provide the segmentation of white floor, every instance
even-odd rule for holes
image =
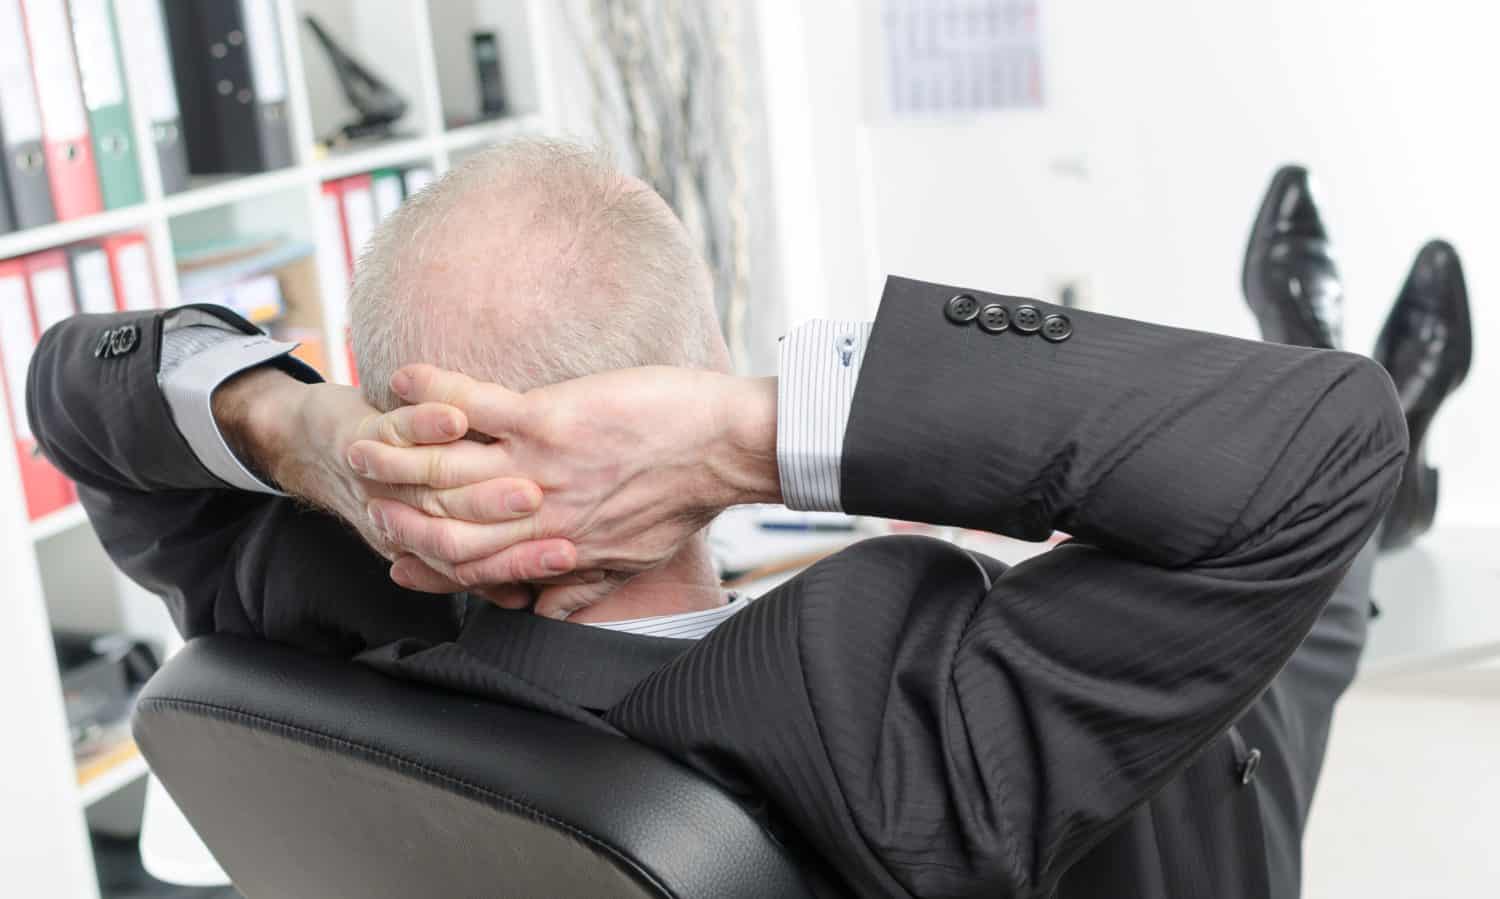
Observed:
[[[1395,681],[1356,683],[1336,713],[1327,762],[1315,801],[1306,840],[1304,899],[1485,899],[1500,895],[1500,666]]]

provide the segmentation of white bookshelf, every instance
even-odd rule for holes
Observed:
[[[32,541],[40,541],[86,523],[87,518],[81,506],[75,503],[31,521],[29,525]]]
[[[77,789],[79,805],[85,809],[112,794],[116,791],[146,775],[149,770],[144,758],[140,756],[132,743],[125,757],[115,761],[95,775],[80,782]]]
[[[277,231],[314,243],[316,264],[344,274],[343,248],[318,244],[317,225],[322,183],[385,168],[427,167],[440,176],[454,157],[517,134],[560,132],[551,42],[566,38],[558,6],[547,0],[276,0],[295,162],[290,168],[244,176],[195,180],[187,190],[164,196],[143,101],[146,63],[136,57],[133,41],[123,40],[125,79],[130,95],[144,203],[95,215],[0,236],[0,260],[127,231],[147,236],[162,305],[177,305],[180,295],[172,242],[173,229],[192,231],[199,217]],[[7,564],[0,621],[12,649],[0,657],[0,672],[9,695],[4,705],[6,738],[0,745],[0,762],[7,773],[0,787],[0,895],[99,896],[84,819],[87,808],[148,773],[143,758],[125,751],[114,765],[76,771],[68,748],[61,692],[48,626],[74,598],[47,594],[48,565],[68,564],[41,550],[89,526],[77,504],[28,522],[7,419],[0,418],[0,558]],[[353,117],[302,17],[316,14],[340,44],[408,100],[408,110],[391,139],[327,152],[314,141]],[[467,44],[467,31],[491,28],[500,32],[506,87],[514,102],[510,117],[447,127],[448,113],[474,104],[473,69],[465,54],[455,58],[452,48]],[[318,303],[327,370],[336,380],[349,381],[342,310]],[[138,589],[110,570],[101,579],[115,587],[118,603],[141,602]],[[132,27],[127,0],[113,0],[121,32]],[[152,617],[127,611],[119,616],[131,628]]]

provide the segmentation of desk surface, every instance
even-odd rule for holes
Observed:
[[[1373,623],[1361,671],[1361,678],[1409,674],[1468,666],[1500,658],[1500,528],[1448,528],[1433,531],[1408,548],[1380,556],[1375,573],[1374,598],[1382,613]]]

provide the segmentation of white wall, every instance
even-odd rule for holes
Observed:
[[[1470,382],[1438,420],[1428,448],[1445,473],[1440,523],[1494,523],[1500,516],[1500,485],[1486,466],[1500,448],[1500,422],[1487,413],[1500,403],[1500,336],[1500,224],[1500,122],[1491,110],[1500,61],[1491,44],[1500,27],[1500,7],[1465,0],[1437,0],[1419,5],[1353,0],[1270,0],[1244,5],[1162,0],[1147,5],[1057,0],[1042,3],[1047,108],[937,121],[888,121],[869,113],[878,95],[878,3],[834,0],[802,5],[801,32],[767,30],[767,58],[797,53],[808,85],[772,117],[810,122],[813,190],[783,203],[783,218],[817,217],[818,261],[786,275],[816,286],[790,316],[871,313],[876,300],[871,284],[885,271],[1015,293],[1050,295],[1060,280],[1084,276],[1094,309],[1253,337],[1253,322],[1240,299],[1238,281],[1243,244],[1261,191],[1279,162],[1302,161],[1316,172],[1346,279],[1349,349],[1367,351],[1419,245],[1432,235],[1449,237],[1466,259],[1479,349]],[[762,19],[786,18],[783,2],[761,0]]]

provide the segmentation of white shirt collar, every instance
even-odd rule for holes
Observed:
[[[690,612],[607,622],[589,623],[590,626],[639,635],[694,640],[700,639],[750,604],[750,599],[736,594],[729,594],[726,604],[714,608]]]

